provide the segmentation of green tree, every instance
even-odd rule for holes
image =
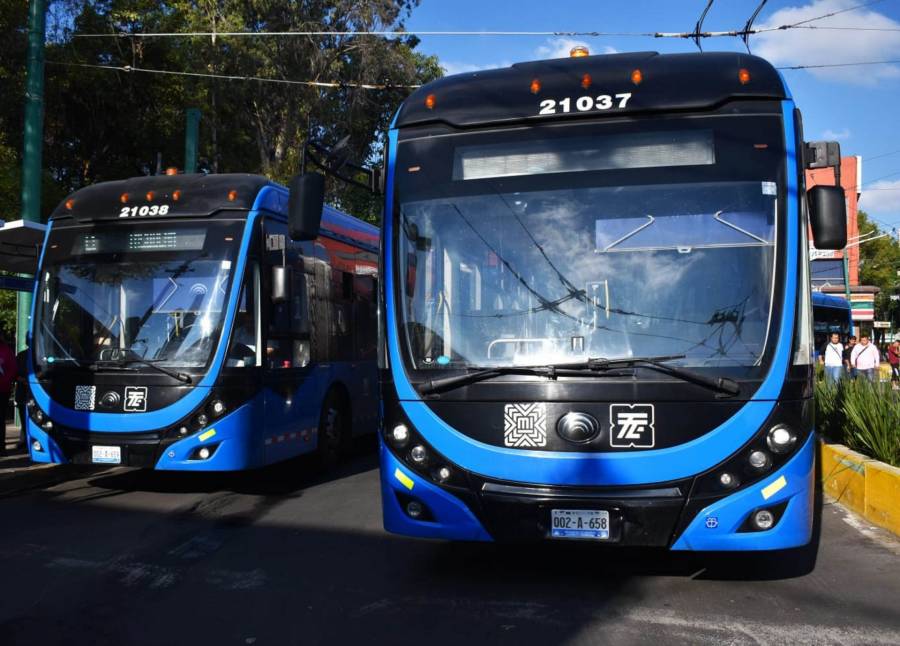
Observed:
[[[890,300],[890,296],[896,294],[898,289],[898,271],[900,271],[900,249],[895,232],[888,235],[859,245],[860,263],[860,283],[866,285],[874,285],[880,288],[875,303],[877,317],[888,317],[895,315],[896,303]],[[858,212],[858,219],[860,236],[884,234],[863,210]]]

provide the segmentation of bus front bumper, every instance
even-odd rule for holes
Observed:
[[[27,425],[29,450],[32,461],[42,463],[63,463],[92,465],[100,467],[121,466],[163,470],[194,471],[230,471],[250,468],[257,465],[257,456],[250,451],[247,429],[252,419],[250,405],[245,404],[217,420],[207,428],[177,440],[167,439],[159,432],[131,433],[101,433],[62,428],[58,424],[49,433],[29,419]],[[94,457],[93,447],[113,447],[118,449],[118,460],[99,461]],[[204,447],[208,450],[204,459],[199,452]]]
[[[815,439],[812,433],[800,450],[779,469],[757,483],[706,504],[689,498],[691,480],[663,487],[623,490],[574,491],[570,488],[491,483],[473,477],[467,490],[447,490],[420,476],[400,462],[382,442],[381,450],[381,482],[385,529],[393,533],[417,537],[457,540],[498,541],[566,540],[551,538],[551,510],[556,509],[607,510],[610,520],[610,538],[595,542],[626,546],[657,546],[677,550],[716,551],[744,551],[785,549],[806,545],[811,539],[813,516]],[[754,529],[751,517],[761,510],[771,510],[776,521],[770,529]],[[416,519],[408,512],[411,501],[420,505],[412,510],[421,511]]]

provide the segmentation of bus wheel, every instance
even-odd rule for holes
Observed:
[[[333,469],[340,460],[341,450],[345,442],[347,420],[340,397],[333,391],[327,395],[321,411],[318,429],[318,440],[317,449],[318,461],[321,468],[326,471]]]

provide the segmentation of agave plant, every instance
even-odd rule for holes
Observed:
[[[837,390],[842,391],[840,406],[844,420],[844,436],[848,445],[852,448],[877,459],[895,466],[900,466],[900,399],[890,388],[863,380],[843,383]],[[829,428],[836,418],[833,408]]]

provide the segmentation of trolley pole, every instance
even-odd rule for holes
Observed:
[[[185,146],[185,152],[184,173],[196,173],[197,169],[199,140],[199,128],[201,115],[201,111],[196,108],[187,108],[186,113]]]
[[[44,53],[46,0],[30,0],[28,26],[28,40],[25,105],[22,179],[21,193],[22,219],[34,222],[41,222],[42,154],[43,130]],[[19,292],[17,300],[17,350],[22,350],[26,345],[31,307],[32,294],[28,292]]]

